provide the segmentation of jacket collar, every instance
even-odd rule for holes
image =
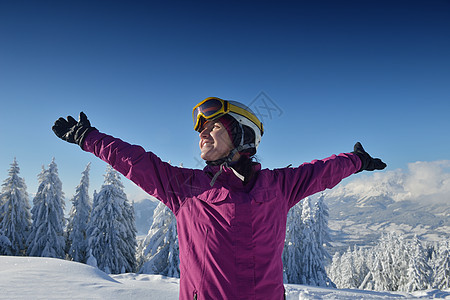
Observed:
[[[244,186],[242,179],[238,177],[235,173],[236,171],[232,169],[232,166],[208,165],[202,170],[212,179],[216,173],[220,171],[220,168],[222,168],[222,172],[217,178],[215,185],[220,185],[231,188],[236,189],[246,189],[253,186],[253,182],[257,176],[254,177],[253,180]],[[261,170],[261,165],[258,163],[254,163],[253,167],[255,174]]]

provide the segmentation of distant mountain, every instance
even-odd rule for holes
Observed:
[[[147,235],[148,232],[153,221],[153,212],[157,205],[158,205],[159,201],[155,199],[154,200],[148,199],[144,199],[137,202],[135,202],[134,205],[135,214],[137,231],[137,235]]]
[[[325,194],[325,200],[329,208],[329,225],[332,230],[333,249],[329,252],[333,253],[337,250],[343,250],[355,244],[362,246],[375,244],[383,232],[393,231],[403,234],[407,238],[411,237],[416,234],[425,241],[449,240],[450,236],[450,193],[447,193],[450,183],[447,179],[447,173],[440,173],[441,177],[430,176],[434,179],[430,184],[424,185],[429,175],[425,172],[413,172],[405,173],[398,170],[389,172],[370,175],[354,180],[347,184],[339,186]],[[443,177],[441,184],[436,186],[435,181]],[[421,175],[418,181],[416,173]]]

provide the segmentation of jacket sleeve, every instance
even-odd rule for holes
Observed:
[[[118,139],[95,130],[88,134],[84,142],[82,149],[95,155],[110,165],[116,170],[132,181],[149,194],[163,202],[176,214],[183,202],[186,196],[190,194],[189,183],[192,180],[195,170],[175,167],[163,161],[151,152],[147,152],[140,146],[130,144]]]
[[[275,170],[280,187],[281,192],[288,201],[289,209],[296,204],[302,199],[321,191],[335,187],[341,180],[357,172],[361,166],[361,162],[358,156],[352,153],[344,153],[321,160],[315,160],[309,163],[305,163],[296,168],[285,168]]]

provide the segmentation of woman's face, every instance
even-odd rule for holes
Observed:
[[[201,159],[208,161],[214,161],[221,158],[226,157],[234,147],[226,129],[220,121],[210,121],[205,124],[202,130],[199,135],[200,138],[199,145],[201,152]]]

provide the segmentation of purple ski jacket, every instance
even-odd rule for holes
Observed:
[[[257,174],[248,184],[244,185],[231,168],[225,167],[212,188],[209,183],[220,166],[206,166],[203,170],[174,167],[162,161],[153,152],[146,152],[142,147],[129,144],[121,140],[94,130],[86,137],[82,149],[96,155],[139,186],[149,194],[157,198],[170,208],[176,217],[179,242],[180,268],[180,299],[199,299],[284,299],[282,253],[284,246],[287,214],[290,208],[304,198],[327,188],[332,188],[344,178],[360,170],[361,162],[357,155],[350,153],[341,154],[303,164],[296,168],[262,169],[259,164],[255,166]]]

